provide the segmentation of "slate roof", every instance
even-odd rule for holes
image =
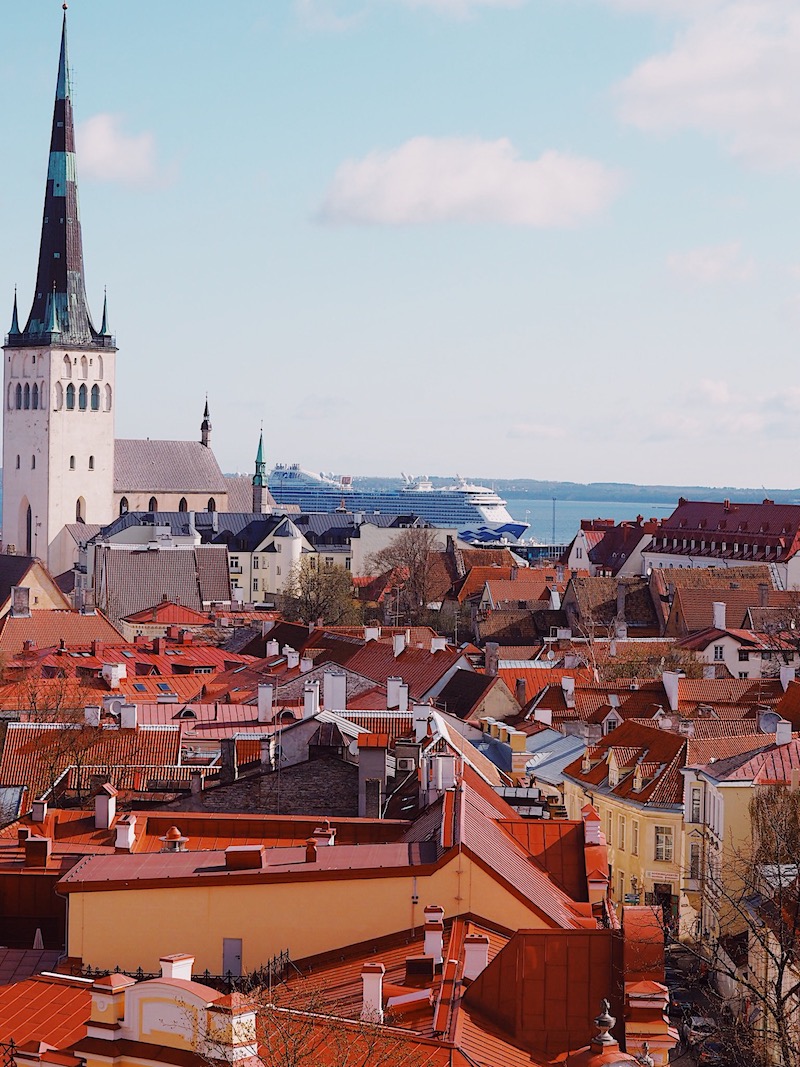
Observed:
[[[437,695],[436,700],[437,705],[450,714],[462,719],[466,719],[471,715],[477,704],[483,700],[491,688],[501,680],[496,677],[491,677],[471,671],[458,670]]]
[[[174,441],[117,439],[115,443],[114,487],[116,493],[138,492],[153,493],[164,492],[179,493],[183,492],[227,494],[228,486],[211,449],[196,441]]]
[[[95,595],[98,606],[112,619],[122,619],[137,612],[150,608],[164,599],[181,602],[197,612],[202,612],[204,602],[230,602],[231,598],[226,549],[222,546],[199,546],[195,549],[178,549],[153,552],[121,549],[98,545],[95,550]]]
[[[0,557],[0,603],[4,603],[10,596],[12,587],[25,584],[23,580],[29,569],[36,561],[35,557],[3,553]]]

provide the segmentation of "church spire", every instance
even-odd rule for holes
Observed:
[[[79,217],[72,104],[67,52],[66,9],[65,5],[61,42],[36,286],[32,307],[27,323],[17,343],[28,345],[45,345],[51,343],[52,323],[57,322],[60,328],[60,342],[78,346],[110,346],[110,338],[97,333],[92,322],[86,298],[80,221]]]
[[[9,332],[9,336],[16,336],[20,334],[18,318],[17,295],[16,285],[15,287],[11,326]]]
[[[201,444],[206,447],[210,447],[210,439],[212,427],[209,410],[207,394],[206,393],[205,409],[204,407],[203,418],[201,424]]]
[[[108,327],[107,295],[107,292],[104,288],[104,296],[102,320],[100,334],[103,337],[110,336],[110,331]]]
[[[266,466],[263,456],[263,428],[260,433],[258,448],[255,463],[255,471],[252,481],[253,512],[259,514],[265,513],[269,505],[268,480],[266,472]]]

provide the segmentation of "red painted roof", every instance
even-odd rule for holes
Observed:
[[[55,978],[39,976],[0,988],[0,1041],[8,1042],[12,1040],[18,1045],[31,1040],[42,1041],[61,1049],[85,1036],[91,1001],[91,981],[62,977]]]
[[[148,623],[184,625],[207,625],[210,620],[210,613],[201,613],[185,605],[170,601],[162,601],[153,606],[134,613],[126,617],[125,621],[129,623]]]
[[[348,659],[346,663],[347,668],[384,685],[389,677],[401,677],[409,687],[411,699],[420,699],[435,685],[437,681],[461,659],[461,652],[446,650],[432,653],[428,650],[406,647],[399,656],[394,656],[392,645],[381,642],[370,642]]]
[[[58,610],[32,610],[30,616],[5,616],[0,623],[0,651],[14,653],[22,651],[25,641],[32,641],[39,650],[58,646],[62,640],[68,645],[81,645],[88,646],[94,641],[106,642],[112,645],[121,645],[125,643],[124,638],[102,613],[84,614],[79,612]]]

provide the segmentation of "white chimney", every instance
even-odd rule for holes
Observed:
[[[121,705],[120,710],[120,727],[124,729],[135,729],[137,725],[138,709],[136,704],[126,703]]]
[[[399,657],[403,652],[406,646],[406,637],[405,633],[395,633],[392,638],[393,650],[393,654],[395,658]]]
[[[33,800],[31,811],[31,818],[33,822],[39,824],[43,823],[46,817],[48,809],[48,804],[46,800]]]
[[[781,686],[784,692],[788,690],[790,682],[794,681],[796,676],[796,668],[785,665],[781,665],[780,670],[780,680]]]
[[[464,955],[463,978],[467,980],[474,981],[488,965],[489,946],[490,942],[488,936],[479,934],[470,934],[465,937],[464,944]]]
[[[454,787],[455,783],[455,756],[448,754],[441,754],[433,756],[433,788],[439,791],[445,791]]]
[[[559,591],[554,587],[550,592],[550,610],[560,610],[561,606],[561,599]]]
[[[285,650],[287,666],[288,669],[294,669],[298,667],[300,662],[300,656],[298,652],[291,649],[287,651]]]
[[[323,706],[325,711],[342,711],[346,709],[346,675],[342,672],[327,671],[323,677]]]
[[[314,662],[313,658],[307,656],[303,656],[300,661],[300,669],[301,673],[306,673],[310,672],[313,668]]]
[[[383,979],[386,967],[381,963],[364,963],[361,974],[363,990],[362,998],[361,1021],[382,1024],[384,1020],[383,1003]]]
[[[386,682],[387,690],[387,710],[399,710],[400,698],[400,688],[403,683],[402,678],[396,677],[388,677]]]
[[[318,680],[305,684],[303,693],[304,707],[303,716],[306,720],[317,715],[320,711],[319,696],[320,685]]]
[[[575,689],[575,678],[568,676],[563,676],[561,680],[562,691],[567,708],[571,709],[575,707],[575,697],[574,693]]]
[[[424,908],[424,947],[423,954],[433,958],[434,964],[440,966],[443,962],[443,930],[444,910],[438,905],[429,905]]]
[[[780,746],[785,745],[790,743],[792,739],[792,723],[781,718],[776,724],[775,735],[775,744]]]
[[[98,792],[94,799],[95,820],[95,829],[110,829],[116,814],[116,804],[117,790],[107,782]]]
[[[714,628],[721,630],[726,630],[726,604],[723,602],[713,602],[712,607],[712,624]]]
[[[441,636],[435,636],[431,638],[431,652],[434,653],[446,650],[447,641],[445,637]]]
[[[135,841],[136,816],[131,813],[119,819],[115,827],[116,831],[115,848],[127,851],[131,851]]]
[[[403,683],[399,687],[398,692],[399,700],[398,711],[405,713],[407,713],[409,708],[409,688],[407,684]]]
[[[271,639],[266,642],[265,649],[265,654],[267,658],[276,658],[280,653],[280,649],[279,642],[275,639]]]
[[[85,707],[85,722],[87,726],[94,727],[99,727],[101,715],[101,707],[92,705]]]
[[[681,674],[675,671],[664,671],[662,674],[662,681],[669,703],[670,710],[674,712],[678,711],[679,701],[679,685]]]
[[[429,705],[423,705],[415,704],[413,710],[413,721],[415,741],[420,742],[424,740],[428,732],[428,725],[431,713],[431,709]]]
[[[175,979],[191,981],[192,977],[192,971],[195,960],[195,957],[187,954],[175,954],[160,958],[162,977],[166,979]]]
[[[258,723],[266,723],[271,721],[273,717],[273,697],[274,689],[272,684],[268,683],[259,683],[258,688]]]
[[[375,641],[379,639],[381,634],[381,627],[377,626],[365,626],[364,631],[364,638],[365,642]]]
[[[119,689],[120,681],[127,678],[127,669],[125,664],[119,663],[103,663],[101,670],[101,674],[111,690]]]
[[[586,805],[581,813],[584,823],[584,836],[585,844],[590,845],[600,845],[600,836],[601,820],[596,810],[590,805]]]

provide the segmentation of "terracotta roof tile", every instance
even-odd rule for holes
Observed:
[[[19,652],[26,641],[33,641],[37,647],[42,649],[58,645],[61,640],[67,643],[88,645],[95,640],[118,645],[124,643],[124,639],[118,630],[99,612],[92,614],[59,610],[33,610],[28,617],[7,615],[0,623],[0,651]]]

